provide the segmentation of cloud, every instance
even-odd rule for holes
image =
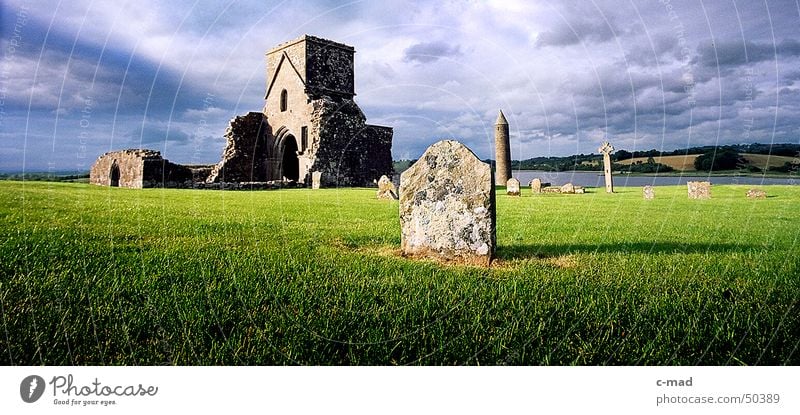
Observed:
[[[790,58],[800,56],[800,42],[794,39],[786,39],[777,44],[762,42],[744,41],[746,42],[736,41],[702,42],[697,49],[698,55],[697,60],[699,64],[709,67],[715,67],[720,66],[724,67],[737,66],[769,60],[775,61],[781,58]]]
[[[737,142],[748,133],[750,141],[772,141],[798,134],[800,123],[793,115],[800,109],[798,15],[780,11],[788,7],[780,2],[707,2],[672,1],[675,19],[661,2],[620,2],[611,0],[542,2],[512,1],[458,2],[360,2],[252,0],[204,5],[191,1],[118,3],[76,0],[52,6],[37,0],[8,0],[0,4],[0,45],[6,51],[19,9],[26,6],[28,17],[13,55],[0,62],[4,94],[2,122],[6,153],[15,159],[22,150],[27,166],[74,165],[83,133],[87,155],[142,143],[158,147],[169,160],[216,163],[224,145],[222,135],[231,117],[262,108],[265,83],[264,52],[272,46],[307,33],[343,42],[356,47],[356,98],[371,123],[394,126],[393,155],[416,157],[430,144],[446,136],[458,136],[482,158],[493,156],[492,127],[498,107],[503,109],[511,124],[514,157],[595,152],[601,135],[638,148],[673,148],[717,142]],[[89,97],[91,102],[88,128],[83,110]]]
[[[425,42],[415,44],[405,49],[403,59],[404,62],[430,63],[445,57],[454,57],[462,55],[459,45],[450,45],[444,42],[438,41],[433,42]]]
[[[584,42],[597,43],[608,41],[624,31],[607,21],[597,21],[585,19],[581,19],[570,22],[566,22],[539,34],[535,43],[537,47],[556,46],[565,46],[572,45]]]

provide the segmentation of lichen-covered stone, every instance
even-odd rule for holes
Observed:
[[[646,200],[653,200],[654,198],[655,193],[654,188],[652,185],[647,185],[643,187],[643,198]]]
[[[768,196],[764,190],[756,188],[752,188],[748,190],[746,194],[747,198],[756,199],[764,199]]]
[[[401,175],[399,195],[400,200],[401,248],[403,255],[411,257],[430,257],[442,260],[489,266],[494,254],[496,241],[495,230],[495,206],[492,170],[490,165],[482,162],[466,147],[457,141],[445,140],[431,145],[418,161]]]
[[[397,200],[398,198],[397,192],[396,188],[390,179],[385,175],[380,177],[377,183],[378,187],[378,190],[376,195],[377,199]]]
[[[514,196],[520,196],[520,183],[518,179],[514,178],[511,178],[507,180],[506,185],[507,195]]]
[[[689,181],[687,183],[688,199],[711,199],[711,183],[707,181]]]
[[[542,181],[538,178],[536,178],[531,181],[529,185],[531,188],[532,193],[536,194],[541,193],[542,185]]]

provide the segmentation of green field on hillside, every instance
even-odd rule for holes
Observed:
[[[656,187],[656,201],[643,201],[640,188],[620,188],[612,196],[593,189],[586,195],[531,195],[528,188],[520,199],[498,194],[497,261],[488,269],[409,260],[398,256],[400,237],[397,202],[375,200],[373,189],[301,189],[253,192],[107,188],[75,183],[0,182],[0,234],[0,364],[29,365],[206,365],[339,364],[386,365],[567,365],[571,364],[682,365],[800,365],[800,186],[764,186],[769,196],[766,200],[745,199],[746,186],[713,186],[713,200],[687,200],[685,186]]]
[[[785,163],[791,163],[796,162],[797,158],[792,157],[757,154],[749,154],[745,153],[740,155],[749,165],[760,169],[766,171],[771,167],[781,166]],[[696,171],[694,164],[695,160],[700,154],[691,154],[689,155],[655,156],[653,160],[657,163],[668,165],[676,170],[685,172]],[[636,164],[637,162],[646,163],[649,157],[638,157],[619,161],[618,163],[624,165]]]

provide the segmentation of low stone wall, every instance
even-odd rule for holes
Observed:
[[[108,152],[99,157],[90,170],[90,183],[97,185],[106,186],[136,188],[169,187],[192,187],[193,173],[190,168],[170,162],[162,158],[159,151],[144,149],[129,149],[118,151]]]

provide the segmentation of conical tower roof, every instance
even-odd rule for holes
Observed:
[[[499,114],[495,125],[508,125],[508,123],[501,109],[499,112]]]

